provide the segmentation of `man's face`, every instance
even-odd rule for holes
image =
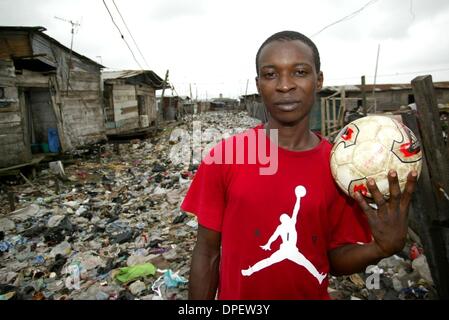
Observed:
[[[321,72],[317,73],[314,62],[313,52],[311,48],[299,40],[291,41],[274,41],[266,45],[260,53],[259,60],[259,74],[256,80],[258,91],[261,96],[266,107],[271,116],[272,124],[292,126],[296,124],[307,117],[314,103],[316,92],[322,88],[323,76]]]

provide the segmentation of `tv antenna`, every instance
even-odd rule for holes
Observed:
[[[76,28],[81,26],[81,24],[80,23],[69,20],[55,16],[54,18],[71,24],[71,40],[70,51],[68,67],[67,86],[67,91],[68,93],[70,82],[70,74],[72,67],[72,60],[73,44],[75,29]]]

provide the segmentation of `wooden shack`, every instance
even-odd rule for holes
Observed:
[[[0,144],[1,148],[0,167],[6,167],[31,162],[34,153],[66,151],[83,145],[97,142],[106,138],[105,134],[100,85],[100,75],[102,66],[94,61],[71,50],[44,33],[46,29],[42,27],[0,27]],[[49,150],[48,144],[57,141],[53,145],[53,150]],[[53,140],[48,140],[51,132]]]
[[[163,120],[168,121],[180,120],[183,115],[186,114],[186,109],[185,111],[184,106],[190,104],[190,98],[186,96],[167,96],[167,95],[162,98],[160,97],[158,98],[160,107],[162,110],[163,116]]]
[[[261,97],[259,94],[255,93],[256,94],[250,94],[241,96],[240,99],[240,104],[248,113],[248,115],[254,118],[258,119],[264,123],[268,122],[268,113],[265,106],[262,101]]]
[[[109,135],[123,134],[151,127],[155,123],[157,119],[156,90],[163,88],[163,79],[159,77],[156,73],[150,70],[124,70],[122,71],[103,72],[102,77],[104,88],[104,103],[107,133]]]
[[[311,118],[316,128],[321,128],[321,133],[326,136],[331,136],[339,132],[342,126],[360,116],[362,112],[363,94],[361,85],[347,85],[343,86],[331,86],[325,87],[319,92],[313,109],[311,113]],[[411,108],[415,101],[414,93],[410,84],[379,84],[375,85],[365,85],[364,89],[365,91],[367,114],[375,114],[394,113],[406,109]],[[449,103],[449,82],[433,82],[437,103],[444,105]]]

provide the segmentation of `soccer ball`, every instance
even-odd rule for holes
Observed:
[[[400,122],[392,118],[384,116],[366,116],[350,123],[342,129],[336,138],[331,153],[330,164],[333,177],[340,188],[349,196],[354,197],[355,192],[359,191],[368,201],[372,201],[372,196],[367,187],[367,178],[373,178],[384,197],[389,199],[389,185],[387,177],[389,170],[393,169],[397,171],[400,187],[402,192],[406,184],[408,173],[414,169],[420,174],[422,165],[422,154],[419,142],[411,130]]]

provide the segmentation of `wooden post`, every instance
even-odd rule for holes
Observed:
[[[361,80],[362,84],[361,86],[362,96],[362,101],[363,115],[366,116],[367,114],[367,106],[366,89],[366,80],[365,76],[362,76]]]
[[[161,110],[159,110],[156,120],[156,130],[160,129],[159,128],[159,116],[160,114],[163,118],[164,99],[165,88],[167,83],[168,83],[169,71],[170,70],[167,70],[165,76],[163,84],[163,86],[160,100],[160,104]]]
[[[423,245],[426,258],[440,299],[449,299],[449,275],[447,271],[449,268],[449,260],[447,255],[448,235],[446,228],[439,226],[435,220],[438,210],[435,200],[435,195],[433,192],[432,180],[429,171],[428,163],[425,155],[421,174],[418,181],[416,190],[412,198],[409,222],[412,229],[418,233]],[[402,115],[403,123],[414,132],[420,142],[423,142],[419,128],[417,116],[412,111]]]
[[[445,196],[449,188],[449,167],[447,149],[444,144],[435,93],[431,76],[421,76],[414,79],[412,83],[417,109],[416,115],[412,112],[403,115],[403,122],[414,132],[421,143],[424,154],[423,168],[412,200],[411,221],[422,239],[425,252],[440,299],[449,299],[449,229],[448,225],[449,219],[449,202]]]
[[[325,134],[326,126],[325,124],[326,118],[326,109],[325,104],[326,106],[326,100],[325,98],[321,98],[321,134],[324,138]]]
[[[440,209],[438,213],[438,221],[449,221],[449,201],[445,198],[445,194],[449,194],[449,155],[444,143],[442,130],[436,96],[431,76],[421,76],[416,78],[412,81],[412,85],[418,112],[418,116],[421,133],[423,141],[424,149],[429,167],[429,172],[433,181],[433,191],[437,198]]]
[[[59,180],[58,176],[54,175],[55,183],[55,191],[56,195],[59,195],[60,193],[60,189]]]
[[[346,91],[344,86],[342,87],[341,98],[340,110],[339,112],[338,121],[337,126],[338,124],[338,130],[342,129],[344,125],[344,116],[347,109],[346,106]]]
[[[15,195],[13,191],[9,190],[8,191],[8,198],[10,209],[11,212],[15,211]]]
[[[322,109],[321,116],[322,121],[321,126],[321,133],[323,136],[323,137],[325,136],[326,128],[326,107],[327,101],[325,98],[321,98],[321,111]]]
[[[245,109],[248,110],[247,103],[248,105],[247,95],[248,91],[249,79],[247,79],[245,93],[245,99],[244,97],[245,105]]]
[[[335,123],[337,122],[337,100],[336,98],[332,98],[332,116],[331,121],[329,125],[330,129],[328,134],[333,131],[335,127]]]
[[[117,155],[120,155],[120,146],[118,142],[115,142],[114,145],[114,150]]]

